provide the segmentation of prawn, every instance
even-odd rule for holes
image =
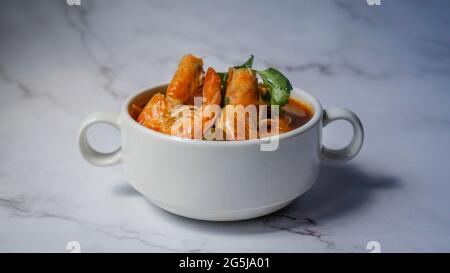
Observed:
[[[259,95],[257,79],[254,70],[247,68],[230,68],[228,73],[226,94],[225,95],[226,105],[223,109],[221,117],[216,121],[216,137],[222,140],[224,132],[226,135],[226,140],[238,140],[253,139],[257,138],[257,132],[258,130],[256,126],[257,120],[257,111],[256,107],[259,103]]]
[[[163,94],[156,94],[147,104],[137,119],[140,124],[163,133],[188,138],[201,138],[213,125],[218,116],[213,106],[220,106],[221,96],[221,79],[211,66],[207,71],[205,79],[203,79],[203,61],[192,55],[186,55],[181,60],[174,76],[168,86],[165,97]],[[197,107],[192,105],[182,105],[192,100],[199,90],[202,91],[203,96],[201,106]],[[200,126],[195,125],[201,122]],[[195,129],[200,127],[200,131]]]
[[[146,127],[166,134],[170,134],[170,126],[172,122],[171,111],[171,107],[166,97],[162,93],[158,93],[154,95],[146,105],[140,114],[137,119],[138,123],[139,123]]]
[[[228,73],[226,94],[225,95],[228,104],[235,105],[243,105],[244,107],[250,105],[258,105],[259,101],[258,84],[255,71],[250,68],[230,68]]]
[[[221,89],[221,78],[212,67],[209,67],[206,74],[203,86],[202,95],[203,93],[201,107],[193,106],[190,107],[186,106],[182,106],[181,117],[177,119],[173,127],[172,135],[176,135],[182,137],[194,139],[200,139],[205,136],[215,123],[216,120],[220,115]]]
[[[183,104],[189,100],[193,96],[202,84],[203,78],[203,63],[202,59],[196,57],[191,54],[183,56],[178,66],[177,70],[170,83],[167,89],[166,94],[168,101],[174,105],[178,105]]]
[[[137,121],[141,124],[148,128],[167,134],[171,133],[170,129],[175,120],[171,113],[175,105],[181,104],[188,100],[192,96],[202,83],[203,73],[203,61],[190,54],[184,56],[179,63],[177,70],[170,83],[166,91],[166,95],[158,93],[154,95],[146,105],[138,117]]]

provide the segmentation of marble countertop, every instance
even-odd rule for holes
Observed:
[[[450,106],[450,38],[448,34],[450,3],[446,1],[381,0],[381,6],[370,6],[363,0],[255,1],[183,1],[131,1],[81,0],[81,6],[68,6],[64,0],[4,1],[0,13],[0,251],[68,252],[68,242],[78,241],[83,252],[112,251],[177,252],[307,252],[367,252],[367,242],[377,241],[383,252],[412,251],[450,251]],[[82,159],[77,146],[77,131],[82,118],[95,111],[118,112],[124,99],[131,94],[159,83],[169,81],[180,57],[187,52],[206,57],[204,62],[220,70],[241,62],[254,53],[256,67],[274,66],[284,72],[294,85],[311,93],[321,100],[324,107],[338,106],[350,108],[363,120],[366,133],[365,145],[356,159],[344,164],[324,164],[316,186],[280,212],[254,220],[225,223],[204,222],[186,219],[163,211],[150,203],[126,182],[121,165],[98,169]],[[119,146],[119,133],[106,125],[91,129],[90,135],[93,145],[105,152]],[[338,122],[324,129],[324,142],[331,147],[344,146],[351,136],[351,126]]]

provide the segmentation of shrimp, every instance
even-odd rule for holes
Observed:
[[[203,134],[207,133],[215,123],[215,121],[219,118],[220,114],[220,106],[222,93],[221,82],[221,78],[212,67],[209,67],[206,74],[205,81],[203,87],[202,112],[202,126]]]
[[[166,134],[170,134],[170,127],[172,123],[171,112],[171,107],[166,97],[160,93],[156,93],[150,100],[146,105],[138,117],[137,121],[144,126],[152,129]]]
[[[182,116],[176,120],[172,134],[187,138],[196,139],[201,139],[211,128],[220,114],[221,88],[221,79],[213,68],[209,67],[206,74],[203,86],[203,92],[202,104],[199,108],[195,106],[191,107],[185,107],[182,111]]]
[[[200,88],[202,84],[203,78],[203,63],[202,59],[196,57],[191,54],[184,56],[181,60],[178,66],[177,70],[170,83],[167,89],[166,94],[168,101],[173,105],[177,105],[182,104],[188,101],[196,92]]]
[[[147,103],[137,120],[141,124],[148,128],[150,128],[163,133],[170,134],[170,128],[174,121],[174,117],[170,116],[175,105],[182,104],[192,97],[202,83],[203,73],[203,61],[190,54],[182,58],[178,66],[177,70],[166,91],[166,96],[159,93],[153,96],[151,100]]]
[[[183,61],[176,73],[166,92],[166,97],[162,94],[156,94],[147,104],[141,113],[138,118],[138,122],[147,127],[163,133],[186,138],[191,138],[201,139],[206,132],[213,126],[220,112],[221,90],[221,79],[212,67],[208,69],[202,89],[203,98],[202,99],[202,105],[198,107],[191,105],[183,105],[178,99],[174,99],[175,97],[182,98],[179,95],[188,90],[180,85],[181,81],[185,84],[190,83],[186,78],[182,79],[178,77]],[[198,92],[195,91],[191,94],[187,95],[182,99],[186,102],[191,100]],[[179,86],[178,90],[173,86]],[[199,89],[196,86],[193,90]],[[172,93],[167,94],[171,89]],[[199,78],[194,78],[195,82]],[[216,108],[220,109],[217,112]]]
[[[205,105],[211,104],[220,105],[221,99],[221,79],[220,77],[212,67],[209,67],[206,74],[204,83],[203,88],[203,104],[207,104]]]
[[[239,140],[256,139],[258,135],[257,120],[257,109],[254,105],[250,105],[246,107],[242,105],[227,105],[223,108],[221,116],[217,120],[215,125],[216,131],[216,138],[219,140],[223,140],[225,135],[225,140]]]
[[[249,105],[258,105],[259,99],[257,80],[254,70],[247,68],[231,68],[228,73],[227,86],[226,92],[227,104],[248,106]]]
[[[238,140],[253,139],[257,138],[257,111],[256,107],[259,103],[259,95],[256,74],[252,69],[246,68],[231,68],[228,73],[226,94],[225,95],[227,104],[222,111],[222,116],[216,121],[216,137],[221,138],[220,133],[226,133],[226,140]]]

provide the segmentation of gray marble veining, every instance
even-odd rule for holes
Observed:
[[[449,1],[383,0],[381,6],[368,6],[365,0],[229,1],[218,9],[216,1],[129,1],[81,0],[81,6],[68,6],[64,0],[2,1],[0,18],[0,251],[46,251],[67,252],[66,246],[69,241],[78,241],[83,251],[164,251],[209,252],[213,251],[318,252],[365,252],[368,241],[378,241],[383,251],[450,251],[450,169],[446,167],[450,161],[449,145],[450,133],[450,38],[448,34],[450,5]],[[76,138],[78,126],[84,117],[94,111],[118,112],[125,97],[137,91],[169,80],[181,55],[191,53],[206,57],[205,63],[222,70],[245,59],[253,52],[256,67],[274,66],[285,72],[294,85],[317,96],[325,107],[338,106],[350,108],[360,116],[366,128],[365,146],[354,161],[340,165],[324,164],[316,186],[288,207],[274,214],[254,220],[230,223],[214,223],[191,220],[169,214],[154,206],[126,183],[121,167],[95,168],[84,161],[79,154]],[[92,143],[101,150],[108,151],[119,145],[118,134],[112,128],[101,127],[92,129]],[[340,122],[324,130],[324,143],[333,147],[344,145],[350,136],[349,127]]]

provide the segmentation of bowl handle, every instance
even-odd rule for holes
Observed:
[[[90,163],[97,166],[108,166],[117,164],[121,162],[122,155],[121,151],[121,147],[112,152],[107,153],[103,153],[96,150],[91,146],[88,140],[87,136],[87,132],[89,128],[93,125],[97,123],[103,123],[108,124],[120,131],[120,127],[119,114],[109,113],[93,113],[86,118],[82,123],[79,130],[78,137],[79,142],[79,146],[81,153],[86,160]]]
[[[351,123],[353,130],[353,136],[351,142],[345,147],[341,149],[330,149],[323,146],[322,149],[322,159],[326,160],[335,161],[339,161],[344,162],[350,160],[356,156],[359,152],[362,146],[364,138],[364,132],[362,124],[359,118],[351,111],[347,109],[343,108],[330,108],[323,111],[323,128],[333,121],[338,120],[345,120]]]

